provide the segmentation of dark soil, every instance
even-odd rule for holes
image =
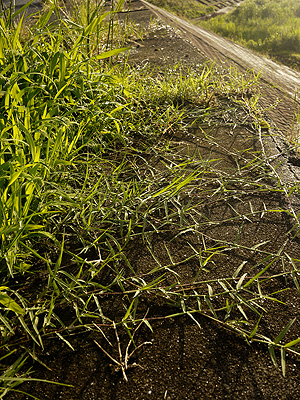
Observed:
[[[145,294],[142,298],[141,317],[149,310],[147,317],[153,329],[153,333],[143,324],[136,334],[136,345],[148,342],[139,348],[129,361],[126,382],[118,365],[98,347],[97,342],[118,361],[119,357],[116,336],[118,332],[123,356],[129,339],[127,332],[100,325],[103,331],[115,346],[109,347],[101,332],[81,333],[74,331],[68,338],[74,350],[62,341],[47,339],[45,343],[45,352],[37,351],[37,356],[49,369],[38,363],[34,364],[32,376],[60,382],[73,387],[67,387],[39,382],[21,385],[22,390],[42,400],[109,400],[121,400],[166,399],[170,400],[225,399],[242,399],[295,400],[300,398],[300,358],[292,355],[287,355],[287,378],[274,367],[266,345],[249,343],[214,320],[209,312],[205,315],[195,315],[196,323],[189,316],[163,317],[181,312],[171,300],[169,306],[158,296]],[[214,245],[219,240],[233,241],[238,237],[239,249],[230,248],[212,263],[202,277],[217,278],[231,275],[243,261],[247,261],[249,271],[253,276],[258,270],[259,257],[248,248],[266,241],[263,251],[276,253],[284,244],[286,252],[297,259],[300,249],[300,243],[297,237],[286,242],[291,225],[290,217],[283,213],[267,213],[264,217],[254,213],[245,223],[228,221],[234,209],[241,213],[250,212],[249,203],[255,211],[267,208],[278,209],[287,208],[286,199],[280,193],[264,192],[255,196],[247,186],[236,186],[228,189],[236,191],[236,197],[225,203],[215,195],[202,200],[201,210],[202,216],[216,222],[214,226],[202,224],[207,246]],[[141,24],[147,25],[150,19],[152,27],[145,39],[133,39],[129,63],[137,68],[146,64],[160,68],[161,72],[180,64],[185,70],[210,61],[208,55],[196,48],[186,36],[160,21],[153,22],[156,16],[139,1],[132,0],[131,18]],[[201,156],[219,160],[219,168],[235,175],[237,162],[253,160],[260,145],[252,125],[237,123],[234,129],[221,124],[211,133],[214,140],[210,145],[203,133],[196,129],[188,136],[173,137],[174,145],[184,157],[185,152],[197,149]],[[287,282],[283,279],[272,282],[274,292],[284,287],[291,289],[278,295],[282,303],[267,302],[263,305],[267,310],[272,309],[271,317],[266,313],[262,328],[265,335],[269,334],[274,338],[292,318],[298,317],[286,339],[292,340],[299,336],[300,299],[299,294],[291,282]],[[201,246],[201,241],[192,233],[187,233],[176,238],[174,230],[167,230],[162,234],[152,235],[150,239],[153,250],[161,263],[167,265],[169,261],[166,246],[176,255],[177,272],[185,283],[190,284],[198,268],[193,262],[179,263],[191,253],[190,244]],[[127,247],[126,256],[139,274],[146,273],[157,265],[143,242],[138,240]],[[113,296],[106,295],[101,298],[104,314],[115,320],[124,314],[122,292]],[[292,125],[291,99],[287,98],[287,102],[268,116],[277,133],[279,127]],[[271,104],[278,93],[263,83],[264,101]],[[31,397],[18,393],[11,393],[6,398],[10,400],[25,400]],[[228,99],[215,99],[215,105],[221,109],[228,107]],[[244,161],[238,161],[231,153],[232,148],[236,152],[243,152]],[[278,262],[274,262],[272,273],[281,273],[282,265]],[[174,281],[174,275],[165,276],[164,286]],[[241,109],[240,120],[246,117],[246,111]],[[297,198],[291,198],[291,202],[298,202]]]

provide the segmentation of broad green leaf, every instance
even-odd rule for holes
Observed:
[[[23,171],[32,166],[32,164],[28,164],[22,167],[12,175],[8,184],[8,186],[11,186],[19,177],[21,175]]]
[[[126,51],[130,50],[130,47],[125,47],[127,48],[123,48],[111,50],[103,53],[94,57],[93,58],[98,60],[103,59],[109,58]]]
[[[300,344],[300,338],[297,339],[292,341],[284,345],[285,348],[290,348],[298,344],[299,342]]]
[[[25,313],[24,309],[19,306],[12,298],[5,293],[1,292],[0,293],[0,303],[1,303],[6,307],[12,311],[13,311],[18,314],[23,314]]]
[[[12,14],[11,18],[12,20],[16,18],[15,17],[21,13],[27,8],[29,7],[34,0],[31,0],[27,1],[25,5],[22,6],[22,7]]]
[[[14,32],[13,40],[12,42],[12,46],[14,51],[19,50],[23,51],[22,50],[22,47],[20,42],[19,39],[20,31],[23,24],[24,15],[26,15],[23,13],[17,26]],[[18,46],[18,50],[17,48]]]

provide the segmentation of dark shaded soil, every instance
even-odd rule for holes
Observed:
[[[288,378],[283,378],[281,374],[276,372],[265,347],[249,345],[229,332],[223,331],[205,318],[199,318],[201,330],[187,317],[152,323],[154,334],[142,330],[140,341],[147,339],[152,341],[152,345],[145,345],[137,354],[135,361],[141,365],[129,369],[127,373],[129,382],[125,382],[120,371],[116,371],[114,367],[93,342],[94,335],[73,338],[71,342],[76,351],[69,349],[61,343],[47,350],[51,355],[42,358],[53,371],[46,373],[47,378],[74,385],[74,388],[64,388],[47,384],[31,385],[30,393],[44,400],[63,399],[78,400],[107,399],[210,399],[298,399],[300,394],[299,389],[299,360],[289,360]],[[9,396],[9,399],[16,398],[30,399],[26,396]]]
[[[146,293],[141,298],[141,318],[148,312],[147,319],[153,328],[153,332],[144,324],[136,331],[136,345],[149,342],[138,349],[130,359],[126,382],[118,365],[98,347],[97,343],[118,361],[119,357],[115,330],[103,324],[98,324],[114,346],[110,347],[101,332],[81,333],[75,331],[67,337],[74,351],[63,342],[49,339],[45,341],[45,352],[36,350],[38,357],[49,369],[35,362],[32,376],[61,382],[73,386],[67,387],[38,382],[23,385],[21,389],[43,400],[63,399],[68,400],[123,400],[164,399],[168,400],[227,399],[286,399],[300,399],[300,358],[292,355],[287,355],[287,378],[283,377],[280,371],[275,369],[266,346],[258,343],[248,343],[227,327],[215,321],[207,308],[206,315],[194,315],[197,323],[188,316],[163,317],[181,312],[171,298],[169,305],[158,296]],[[200,204],[198,210],[202,214],[198,221],[201,226],[202,238],[191,232],[175,237],[176,233],[174,227],[160,234],[149,235],[150,245],[161,264],[168,265],[170,261],[166,248],[175,256],[176,271],[185,283],[191,285],[199,267],[196,261],[183,262],[192,252],[191,247],[202,246],[204,238],[207,247],[213,247],[220,241],[239,244],[239,249],[229,245],[227,250],[217,255],[201,274],[201,280],[229,276],[245,261],[245,271],[252,277],[260,270],[260,262],[268,252],[275,254],[282,248],[292,257],[298,258],[300,243],[298,238],[286,235],[293,223],[288,213],[264,213],[265,209],[280,210],[289,208],[284,194],[265,190],[267,184],[271,188],[274,183],[271,177],[265,177],[260,191],[253,192],[248,174],[243,177],[244,183],[228,182],[229,199],[226,203],[207,182],[210,195],[206,197],[201,193],[193,192],[192,201]],[[189,132],[189,136],[174,136],[173,142],[178,155],[197,150],[202,158],[215,159],[214,167],[234,177],[248,162],[253,162],[261,146],[251,122],[247,120],[247,112],[241,108],[230,116],[220,115],[219,126],[209,130],[209,137],[199,128]],[[189,69],[209,61],[208,56],[194,46],[188,38],[157,20],[144,40],[133,39],[129,62],[137,68],[146,64],[161,68],[161,72],[178,64]],[[264,335],[276,336],[292,318],[298,318],[285,339],[292,340],[300,335],[299,317],[300,303],[299,293],[292,283],[283,278],[267,284],[275,292],[285,287],[290,289],[277,295],[282,302],[266,301],[263,306],[272,313],[266,313],[261,329]],[[138,240],[127,247],[126,256],[139,275],[146,274],[158,265],[142,241]],[[124,313],[122,292],[111,295],[99,296],[105,315],[117,321]],[[287,101],[269,114],[269,121],[274,124],[274,130],[292,124],[291,99],[287,97]],[[154,16],[141,2],[132,0],[132,11],[129,17],[141,24],[147,24]],[[263,101],[271,105],[277,93],[264,83],[263,90],[265,94]],[[129,339],[127,333],[119,329],[118,333],[123,356]],[[216,99],[215,108],[230,109],[229,99]],[[13,400],[25,400],[31,397],[18,393],[11,393],[6,399]],[[269,273],[282,273],[282,263],[276,259]],[[163,285],[170,285],[175,282],[174,274],[165,275]],[[251,248],[264,242],[263,253],[255,253]],[[231,220],[235,214],[248,216],[247,221]],[[290,200],[295,208],[299,208],[299,199],[291,196]],[[216,308],[223,299],[214,299]],[[249,314],[249,321],[255,320],[255,315]],[[253,181],[260,182],[254,172]],[[231,117],[236,126],[228,122]],[[202,290],[195,285],[192,290]],[[266,167],[262,160],[262,171]],[[152,162],[161,162],[153,158]]]

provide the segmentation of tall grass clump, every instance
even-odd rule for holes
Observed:
[[[1,244],[0,254],[1,276],[0,301],[3,306],[1,314],[2,349],[6,349],[8,356],[14,354],[16,349],[10,350],[8,342],[18,324],[30,333],[24,314],[33,315],[26,300],[6,285],[18,275],[32,274],[37,261],[46,267],[49,273],[49,285],[59,293],[55,280],[56,269],[60,266],[63,249],[61,233],[66,230],[65,215],[78,215],[83,225],[85,209],[90,207],[90,198],[97,188],[97,183],[88,184],[89,162],[92,153],[99,157],[113,145],[126,145],[124,130],[127,123],[120,124],[122,111],[128,102],[128,95],[120,83],[105,66],[105,61],[122,53],[125,49],[114,49],[111,38],[110,21],[115,10],[104,13],[95,13],[100,9],[98,4],[83,25],[67,20],[56,19],[51,25],[50,19],[53,14],[59,15],[60,10],[53,4],[48,11],[39,17],[34,25],[27,24],[24,12],[26,6],[14,14],[10,9],[0,15],[0,222]],[[25,351],[4,374],[1,397],[19,382],[13,377],[21,368],[27,356]],[[36,325],[30,335],[33,341],[42,347],[42,342]],[[60,247],[58,261],[52,261],[48,251]],[[102,47],[103,39],[97,35],[99,30],[106,31],[105,40],[110,42],[110,48],[106,49],[106,41]],[[116,9],[121,6],[123,2],[117,2]],[[48,325],[49,321],[44,323],[43,329]],[[18,318],[11,317],[13,312]]]
[[[122,49],[102,53],[91,59],[87,53],[86,39],[103,17],[99,17],[85,28],[77,27],[73,35],[66,24],[61,24],[52,30],[46,27],[49,18],[55,7],[42,17],[32,29],[28,40],[22,40],[23,16],[15,28],[10,28],[2,15],[0,22],[1,26],[1,121],[1,189],[2,253],[4,265],[13,276],[15,268],[22,268],[23,263],[16,262],[19,257],[19,244],[22,239],[42,234],[44,225],[49,216],[50,209],[60,208],[60,202],[67,197],[55,191],[58,182],[62,185],[67,170],[75,165],[75,159],[89,140],[90,127],[96,119],[101,132],[102,125],[115,126],[114,119],[110,115],[116,105],[109,102],[111,95],[116,101],[115,89],[110,75],[92,72],[90,64],[120,53]],[[109,127],[104,134],[99,133],[99,144],[102,149],[109,135]],[[107,104],[100,108],[100,104]]]

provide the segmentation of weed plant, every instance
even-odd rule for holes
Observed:
[[[116,37],[112,38],[112,20],[121,1],[107,15],[98,3],[82,23],[64,19],[49,24],[50,15],[59,11],[54,5],[31,26],[28,41],[23,38],[24,16],[12,24],[3,13],[0,19],[0,155],[1,311],[0,316],[1,342],[1,398],[25,381],[33,380],[32,361],[43,364],[42,355],[49,340],[62,340],[71,348],[70,333],[95,331],[106,339],[105,332],[113,328],[120,359],[113,357],[102,342],[96,344],[122,372],[126,380],[130,356],[143,345],[135,342],[134,335],[142,324],[151,330],[156,317],[141,299],[154,298],[175,308],[173,313],[159,318],[187,315],[197,324],[199,314],[244,337],[248,342],[258,341],[268,346],[273,362],[277,365],[276,350],[281,351],[281,367],[285,375],[285,352],[297,353],[300,340],[297,336],[284,340],[296,320],[291,318],[280,332],[272,332],[271,336],[260,330],[260,322],[270,315],[262,303],[284,301],[277,297],[288,291],[299,297],[299,261],[289,250],[289,242],[299,231],[298,215],[288,197],[298,192],[298,184],[285,185],[273,164],[268,163],[263,141],[258,139],[258,148],[229,149],[218,141],[217,129],[221,126],[231,129],[246,125],[254,138],[262,139],[263,133],[255,89],[258,77],[246,80],[232,70],[226,74],[209,64],[183,74],[178,66],[161,75],[146,68],[132,68],[117,59],[127,48],[114,48]],[[285,216],[291,221],[290,231],[275,252],[265,241],[249,244],[242,240],[244,225],[278,214]],[[253,204],[249,196],[275,195],[284,199],[282,208],[263,201]],[[211,265],[219,266],[230,253],[235,260],[229,269],[211,273]],[[146,265],[131,256],[136,248],[144,250],[151,261]],[[225,225],[239,226],[233,237],[216,233]],[[123,358],[118,331],[127,331],[128,343]],[[155,247],[155,238],[164,238],[163,243],[165,258],[161,258]],[[180,254],[171,246],[181,240],[185,241],[186,255]],[[186,146],[187,137],[209,150],[203,155],[197,147]],[[237,263],[239,253],[254,255],[253,261]],[[224,218],[216,212],[222,203],[229,205]],[[192,273],[181,272],[185,264],[196,266]],[[215,148],[222,149],[227,161],[221,161]],[[111,306],[120,298],[122,307]]]

